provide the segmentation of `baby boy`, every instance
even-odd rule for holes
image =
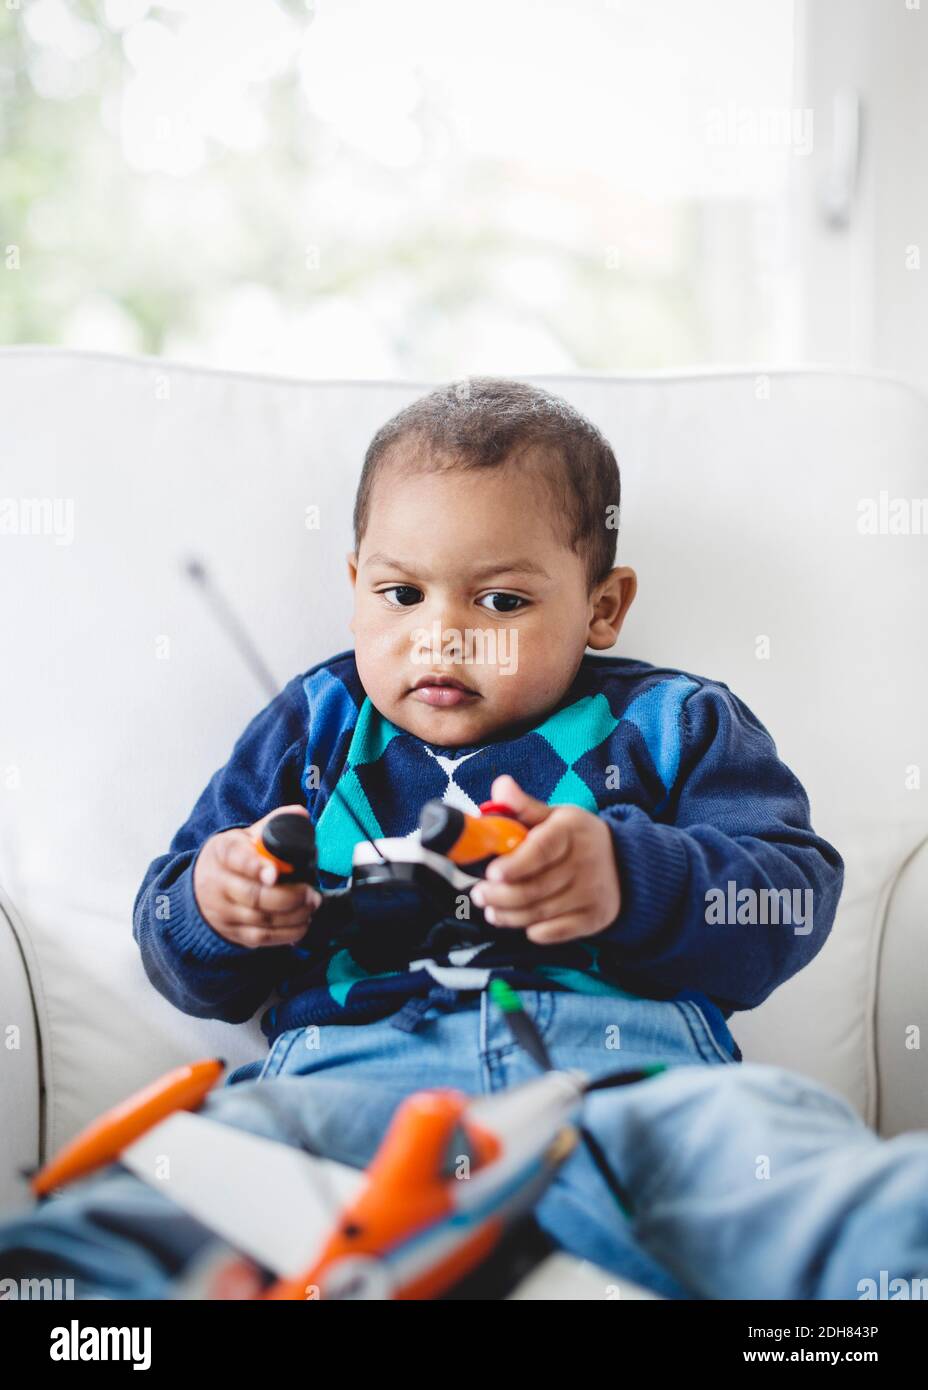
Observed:
[[[599,430],[562,399],[520,382],[478,378],[434,391],[385,423],[368,447],[354,509],[355,546],[348,559],[355,645],[295,676],[248,726],[164,854],[152,862],[135,902],[134,931],[149,979],[177,1008],[197,1016],[245,1022],[259,1009],[270,1053],[234,1072],[226,1085],[309,1075],[367,1081],[378,1098],[446,1084],[477,1094],[525,1080],[533,1071],[487,1002],[487,983],[500,974],[520,992],[556,1064],[598,1073],[657,1061],[725,1067],[742,1059],[726,1022],[733,1012],[756,1007],[819,951],[831,927],[842,884],[842,858],[811,826],[807,796],[758,719],[723,683],[612,654],[637,589],[633,569],[615,564],[621,481],[613,451]],[[323,950],[310,944],[321,891],[346,885],[360,834],[416,837],[420,808],[434,797],[476,815],[487,799],[502,803],[529,828],[521,846],[491,864],[465,912],[437,920],[412,949],[385,946],[378,965],[337,939]],[[562,1245],[670,1294],[674,1285],[603,1212],[607,1200],[579,1153],[538,1212]],[[283,808],[311,817],[320,864],[316,886],[283,883],[252,841],[265,820]],[[374,1148],[384,1120],[373,1103],[344,1116],[358,1155]]]
[[[158,988],[186,1012],[242,1022],[276,990],[281,998],[261,1019],[270,1043],[292,1027],[380,1019],[440,984],[484,985],[489,970],[504,971],[515,986],[691,1001],[687,1016],[738,1057],[723,1018],[757,1005],[818,952],[830,928],[842,881],[841,858],[811,828],[806,796],[756,717],[723,684],[626,658],[592,655],[613,649],[636,591],[634,570],[614,565],[621,482],[612,449],[598,430],[562,400],[522,383],[477,378],[417,400],[379,430],[368,450],[355,505],[355,549],[348,559],[355,646],[295,677],[243,733],[228,764],[216,773],[167,853],[152,863],[135,903],[135,931],[149,975]],[[462,962],[450,922],[419,959],[373,977],[342,951],[318,959],[298,946],[321,899],[313,888],[275,883],[276,872],[252,847],[255,825],[283,807],[309,813],[316,825],[321,888],[347,882],[359,819],[372,836],[414,834],[422,804],[436,795],[475,814],[487,798],[506,804],[531,830],[519,850],[493,864],[473,898],[490,928]]]

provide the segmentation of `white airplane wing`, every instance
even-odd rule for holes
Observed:
[[[506,1297],[511,1301],[568,1301],[659,1300],[660,1296],[625,1278],[616,1275],[590,1262],[578,1259],[565,1252],[557,1251],[541,1261]]]
[[[235,1247],[280,1276],[298,1275],[308,1267],[330,1233],[342,1207],[358,1192],[366,1179],[363,1171],[189,1112],[179,1110],[121,1151],[119,1161]]]

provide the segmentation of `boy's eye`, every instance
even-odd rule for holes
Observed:
[[[491,611],[502,613],[517,611],[519,606],[526,604],[527,600],[517,595],[498,591],[482,596],[482,598],[493,600],[495,605]],[[477,602],[482,603],[482,599]]]
[[[395,603],[399,606],[411,606],[420,601],[423,593],[413,586],[403,585],[397,585],[378,592],[385,596],[392,593],[396,595]],[[395,600],[388,600],[391,604]]]

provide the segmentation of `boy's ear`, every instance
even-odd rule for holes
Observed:
[[[354,592],[357,578],[357,556],[356,552],[349,552],[346,557],[348,569],[349,580]],[[349,630],[354,634],[354,615],[349,622]]]
[[[595,588],[591,597],[592,615],[588,631],[587,645],[596,650],[604,650],[612,647],[615,643],[637,591],[637,575],[630,566],[614,567],[605,580]]]

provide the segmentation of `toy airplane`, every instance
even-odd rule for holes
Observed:
[[[577,1132],[570,1122],[583,1097],[577,1079],[554,1071],[530,1084],[493,1097],[472,1099],[451,1090],[422,1091],[401,1102],[378,1151],[365,1173],[194,1115],[180,1113],[163,1122],[120,1153],[120,1161],[212,1229],[232,1247],[278,1277],[257,1296],[269,1299],[430,1299],[442,1295],[489,1256],[512,1221],[531,1210],[576,1142]],[[171,1181],[159,1184],[156,1174],[166,1155],[170,1157]]]
[[[642,1080],[662,1067],[618,1073],[592,1081],[581,1072],[550,1069],[533,1081],[490,1096],[470,1097],[449,1088],[415,1093],[401,1102],[368,1169],[360,1170],[192,1113],[221,1074],[223,1063],[212,1058],[173,1071],[101,1117],[30,1180],[39,1197],[109,1162],[118,1161],[213,1231],[219,1242],[175,1285],[174,1298],[349,1299],[432,1299],[448,1295],[494,1254],[509,1231],[532,1210],[580,1139],[591,1140],[580,1120],[584,1098],[591,1090]],[[534,1271],[527,1284],[532,1293],[513,1292],[510,1297],[563,1297],[564,1283],[578,1297],[650,1296],[610,1273],[558,1253],[549,1272],[562,1291],[552,1294],[550,1280]],[[504,980],[496,979],[490,992],[505,1012],[514,1036],[550,1068],[538,1033]],[[609,1175],[612,1191],[624,1200],[613,1176]]]

